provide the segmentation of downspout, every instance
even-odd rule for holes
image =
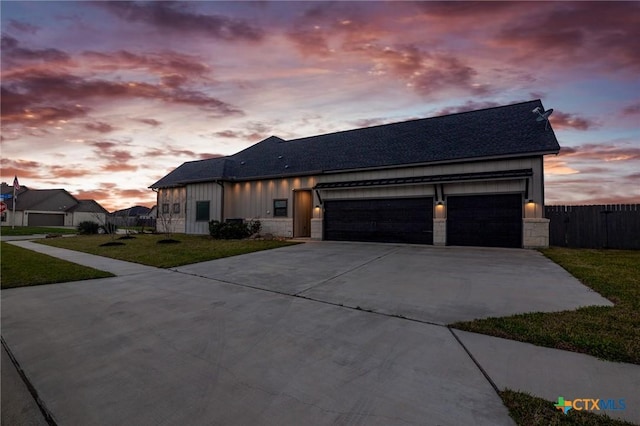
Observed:
[[[224,222],[224,195],[225,193],[224,188],[224,182],[219,180],[215,182],[219,185],[220,185],[222,193],[221,192],[220,211],[220,222]]]
[[[159,194],[159,190],[155,188],[151,188],[154,193],[155,191],[156,195],[156,215],[154,228],[157,233],[158,230],[157,224],[158,222],[158,212],[160,211]]]

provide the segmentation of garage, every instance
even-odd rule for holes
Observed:
[[[324,204],[324,239],[328,240],[427,244],[433,244],[433,198],[422,198],[363,199],[351,200],[326,200]]]
[[[56,214],[34,213],[28,213],[28,226],[64,226],[64,222],[65,214]]]
[[[522,248],[522,198],[521,194],[500,194],[502,195],[447,196],[447,245]]]

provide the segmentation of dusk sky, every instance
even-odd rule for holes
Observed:
[[[1,180],[10,184],[16,174],[21,184],[35,189],[64,188],[78,198],[94,198],[110,211],[135,205],[155,205],[155,194],[147,187],[185,161],[233,154],[271,135],[287,139],[538,99],[554,111],[550,119],[562,149],[560,156],[548,156],[545,162],[546,204],[640,203],[640,2],[131,2],[1,2],[2,56],[2,105]]]

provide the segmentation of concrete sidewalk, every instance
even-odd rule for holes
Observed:
[[[7,243],[20,247],[65,260],[96,269],[112,273],[117,276],[124,276],[158,271],[160,269],[135,263],[118,260],[76,251],[35,243],[31,241],[10,241]]]
[[[184,424],[364,423],[369,424],[514,424],[491,385],[527,392],[551,401],[583,398],[625,400],[625,410],[603,410],[599,412],[640,424],[640,366],[602,361],[590,356],[491,337],[379,313],[366,312],[324,300],[314,300],[280,292],[283,282],[267,274],[265,279],[276,284],[270,291],[267,281],[242,283],[254,260],[272,256],[271,264],[281,265],[292,288],[298,289],[292,260],[303,252],[296,246],[195,265],[188,271],[229,278],[225,281],[181,272],[154,268],[28,242],[14,244],[119,275],[113,278],[2,291],[2,335],[58,424]],[[430,250],[401,249],[391,245],[350,245],[347,254],[327,251],[314,275],[304,275],[305,281],[330,283],[336,292],[342,291],[333,277],[346,277],[371,266],[379,276],[390,256],[417,255],[417,250],[428,257]],[[470,250],[446,249],[451,256]],[[390,271],[400,281],[401,268]],[[439,274],[448,274],[440,261]],[[3,384],[7,363],[3,362]],[[7,389],[3,385],[3,404]],[[462,274],[460,267],[451,273]]]
[[[598,413],[640,424],[640,365],[603,361],[589,355],[537,346],[530,344],[458,330],[454,332],[500,390],[508,389],[523,391],[551,401],[556,401],[559,396],[566,400],[583,399],[598,399],[602,401],[615,400],[614,409],[601,409]],[[623,410],[619,402],[622,398],[625,402]]]
[[[2,414],[1,412],[0,424],[6,425],[27,426],[47,426],[48,424],[35,401],[7,353],[4,346],[2,346],[1,363],[1,400]]]

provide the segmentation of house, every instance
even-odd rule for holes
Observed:
[[[110,222],[114,223],[118,226],[149,226],[150,220],[149,216],[151,209],[147,207],[138,205],[129,208],[123,209],[109,213]]]
[[[442,245],[461,245],[534,248],[548,246],[548,219],[544,218],[543,155],[558,153],[560,148],[550,124],[534,110],[543,108],[540,99],[523,103],[288,140],[272,136],[234,155],[184,163],[149,187],[157,192],[158,214],[158,230],[195,234],[207,234],[209,220],[260,219],[263,232],[285,237],[348,241],[396,242]]]
[[[92,221],[97,223],[104,224],[106,220],[107,211],[98,203],[94,200],[79,200],[63,189],[32,189],[22,185],[16,195],[17,200],[15,208],[15,222],[13,215],[13,198],[4,200],[8,210],[2,213],[1,222],[2,226],[61,226],[76,227],[81,221]],[[9,194],[13,197],[13,187],[2,182],[2,194]]]

